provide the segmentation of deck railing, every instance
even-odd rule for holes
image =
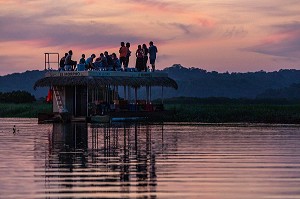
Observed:
[[[51,64],[57,64],[57,70],[59,67],[59,53],[44,53],[45,63],[45,70],[50,70],[52,69]],[[53,56],[57,57],[57,61],[56,59],[51,59],[50,56],[52,56],[53,58]]]

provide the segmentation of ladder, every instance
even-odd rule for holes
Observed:
[[[56,99],[56,103],[58,108],[59,113],[63,113],[68,112],[67,109],[64,108],[62,99],[61,98],[59,87],[55,86],[53,88],[53,93]]]

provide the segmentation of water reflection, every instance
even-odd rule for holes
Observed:
[[[2,119],[0,121],[0,198],[20,198],[24,199],[41,198],[199,198],[207,199],[214,198],[234,199],[273,198],[300,198],[300,125],[270,126],[256,125],[235,126],[171,125],[115,124],[110,126],[100,125],[74,124],[39,124],[33,119]],[[17,130],[13,131],[15,125]]]
[[[46,185],[48,194],[64,193],[68,193],[72,190],[72,194],[76,193],[95,194],[104,194],[110,197],[117,193],[126,194],[128,198],[133,193],[137,193],[137,197],[148,198],[156,198],[157,175],[156,172],[156,156],[163,151],[163,128],[155,128],[156,132],[161,134],[161,140],[153,140],[152,135],[152,130],[149,125],[129,124],[90,125],[83,123],[61,124],[53,124],[53,132],[50,133],[49,157],[46,169]],[[161,130],[161,132],[156,131]]]

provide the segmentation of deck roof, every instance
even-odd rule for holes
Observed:
[[[159,86],[170,87],[178,90],[178,85],[173,79],[169,78],[167,73],[156,72],[152,73],[148,72],[127,72],[105,71],[66,71],[62,72],[56,71],[52,71],[47,73],[46,73],[45,77],[39,80],[35,83],[34,88],[40,87],[53,86],[74,86],[79,85],[83,86],[96,87],[109,85],[120,86],[140,87],[145,86]]]

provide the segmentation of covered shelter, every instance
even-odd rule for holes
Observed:
[[[46,76],[35,83],[34,88],[41,87],[50,87],[53,93],[53,112],[59,112],[57,113],[67,112],[76,117],[89,116],[99,114],[103,114],[110,111],[116,112],[121,111],[152,111],[155,109],[151,101],[151,91],[152,87],[162,87],[162,100],[163,98],[163,88],[166,87],[177,89],[178,85],[173,79],[169,78],[167,73],[161,72],[133,72],[111,71],[49,71],[44,75]],[[146,99],[138,99],[137,91],[145,89]],[[122,99],[119,94],[121,88],[124,95]]]

